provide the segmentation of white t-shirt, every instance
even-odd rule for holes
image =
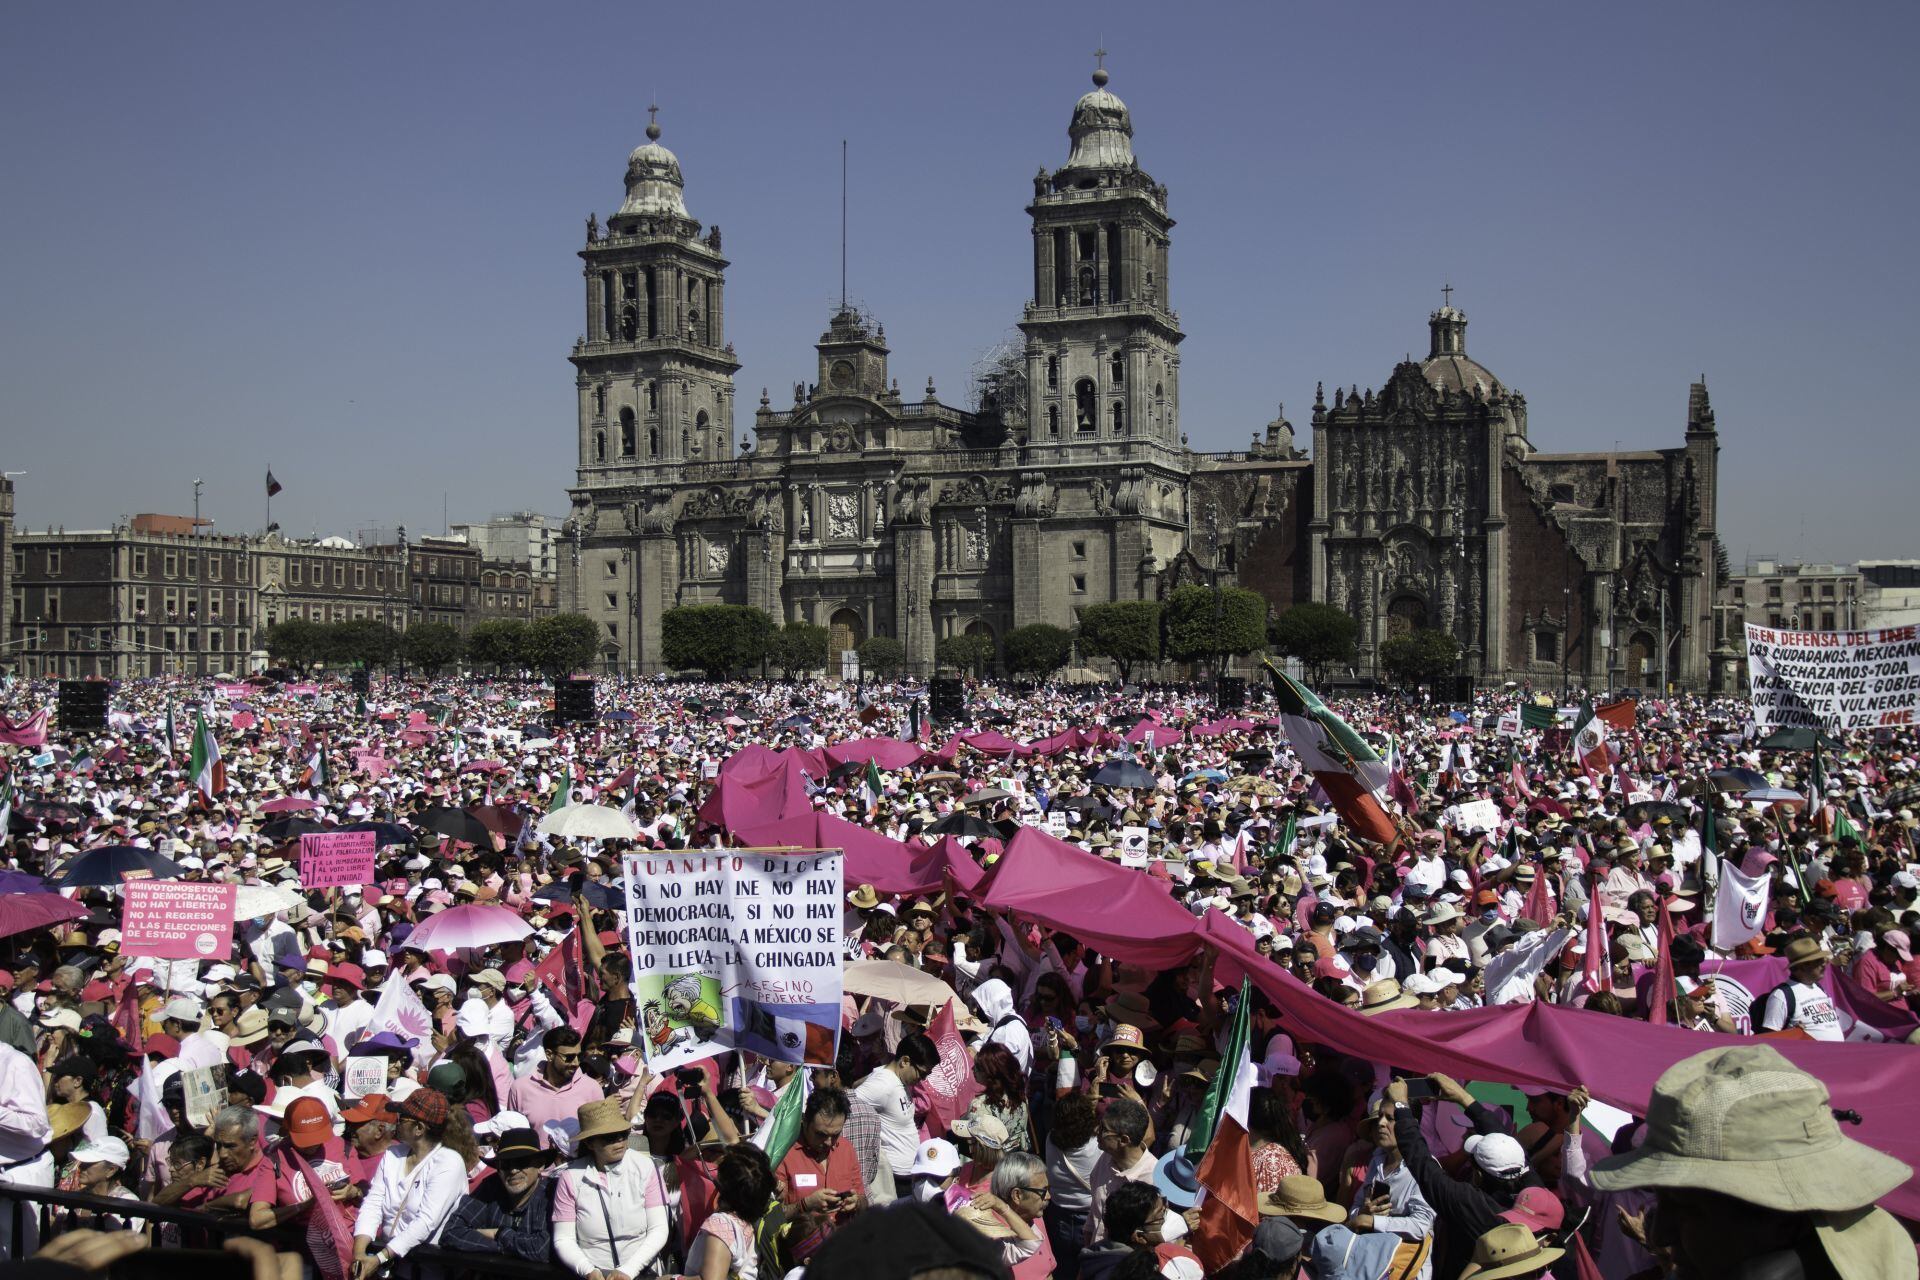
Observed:
[[[905,1178],[912,1167],[918,1150],[918,1129],[915,1123],[912,1102],[905,1087],[891,1069],[884,1067],[872,1071],[856,1088],[855,1094],[873,1108],[881,1122],[882,1148],[890,1167],[898,1178]]]
[[[1790,1022],[1785,989],[1777,988],[1767,995],[1758,1030],[1784,1030],[1799,1026],[1810,1038],[1826,1041],[1844,1041],[1847,1033],[1841,1015],[1822,988],[1794,981],[1791,985],[1794,1002]]]

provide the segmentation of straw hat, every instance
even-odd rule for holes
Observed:
[[[92,1109],[88,1103],[57,1103],[47,1108],[46,1114],[51,1126],[49,1142],[56,1142],[79,1131],[91,1117]]]
[[[631,1126],[617,1098],[605,1098],[582,1104],[577,1111],[579,1130],[575,1138],[576,1143],[582,1143],[591,1138],[618,1135],[624,1136],[630,1132]]]
[[[1480,1236],[1475,1243],[1472,1262],[1461,1272],[1460,1280],[1502,1280],[1539,1274],[1565,1253],[1564,1249],[1543,1245],[1527,1227],[1514,1223],[1503,1223]]]
[[[1115,1026],[1112,1033],[1100,1046],[1100,1053],[1115,1048],[1132,1051],[1142,1055],[1147,1053],[1144,1034],[1140,1028],[1124,1023]]]
[[[1831,953],[1822,947],[1817,939],[1810,937],[1798,937],[1789,942],[1781,953],[1790,969],[1819,960],[1831,960]]]
[[[1757,1045],[1706,1051],[1675,1064],[1657,1079],[1648,1108],[1646,1141],[1638,1149],[1600,1161],[1591,1172],[1595,1186],[1607,1192],[1669,1185],[1705,1190],[1783,1212],[1846,1211],[1868,1206],[1914,1176],[1908,1165],[1843,1135],[1830,1110],[1828,1090],[1819,1079],[1795,1067],[1771,1046]]]
[[[1329,1202],[1317,1177],[1303,1174],[1283,1177],[1275,1190],[1259,1201],[1259,1209],[1262,1216],[1281,1216],[1293,1218],[1307,1218],[1329,1223],[1344,1222],[1348,1216],[1346,1210]]]
[[[879,895],[873,886],[869,884],[860,884],[848,896],[848,900],[851,905],[862,910],[871,910],[879,905]]]
[[[1399,1009],[1414,1007],[1418,1002],[1417,998],[1406,994],[1397,980],[1389,978],[1371,983],[1364,989],[1360,1011],[1363,1016],[1372,1016]]]

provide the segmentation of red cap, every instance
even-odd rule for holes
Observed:
[[[1564,1223],[1565,1212],[1564,1205],[1554,1193],[1544,1187],[1533,1186],[1524,1188],[1518,1193],[1513,1207],[1499,1215],[1501,1220],[1525,1226],[1535,1233],[1558,1230]]]
[[[332,1132],[331,1119],[325,1104],[318,1098],[303,1096],[292,1101],[285,1110],[281,1123],[282,1130],[296,1146],[312,1146],[323,1142]]]
[[[163,1059],[177,1057],[180,1051],[180,1042],[174,1037],[164,1033],[157,1033],[146,1036],[144,1044],[144,1052],[148,1055],[159,1054]]]
[[[362,1098],[355,1107],[344,1109],[341,1113],[342,1119],[351,1123],[362,1123],[373,1120],[385,1120],[390,1122],[397,1119],[397,1113],[389,1106],[387,1097],[382,1094],[369,1094]]]

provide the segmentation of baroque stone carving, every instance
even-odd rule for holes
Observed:
[[[707,574],[712,577],[723,577],[729,568],[730,547],[725,542],[709,542],[707,546]]]
[[[837,539],[854,539],[859,537],[858,500],[856,495],[849,493],[836,493],[828,496],[828,532],[830,537]]]

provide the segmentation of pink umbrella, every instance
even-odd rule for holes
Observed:
[[[87,908],[56,894],[19,894],[0,899],[0,937],[8,937],[35,929],[85,918],[89,913]]]
[[[479,760],[467,763],[458,771],[462,774],[500,772],[508,770],[508,766],[499,760]]]
[[[262,804],[259,811],[266,813],[280,813],[316,810],[320,807],[316,801],[303,797],[281,797]]]
[[[470,948],[479,948],[524,940],[533,933],[532,927],[510,909],[494,904],[468,904],[447,909],[428,918],[408,935],[407,944],[431,951],[446,952]]]

